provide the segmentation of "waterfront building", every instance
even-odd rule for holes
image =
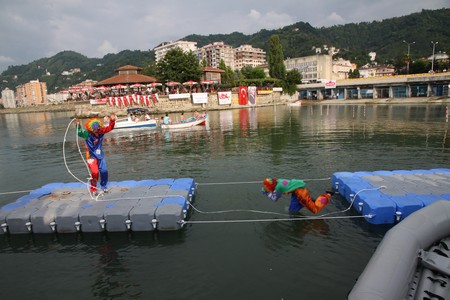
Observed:
[[[391,76],[395,75],[395,67],[387,65],[372,65],[370,66],[364,66],[359,69],[360,77],[363,78],[379,77],[386,76]]]
[[[250,45],[242,45],[235,49],[235,69],[238,70],[245,66],[257,67],[266,63],[266,54],[264,50],[259,48],[254,48]]]
[[[94,86],[111,86],[119,84],[127,85],[136,84],[134,83],[146,84],[151,83],[157,81],[155,77],[140,74],[140,71],[142,71],[142,68],[130,65],[126,65],[115,69],[116,75],[112,77],[105,79],[94,84]]]
[[[17,95],[17,107],[45,104],[47,103],[47,88],[45,82],[39,82],[39,80],[35,80],[16,87]]]
[[[226,66],[230,67],[233,71],[235,68],[235,52],[232,46],[228,45],[223,42],[216,42],[209,44],[202,47],[197,51],[197,56],[200,62],[205,61],[208,67],[218,68],[221,60],[223,60]]]
[[[303,82],[315,82],[323,80],[328,80],[337,79],[333,76],[332,61],[332,55],[326,54],[318,54],[309,56],[293,58],[287,58],[284,62],[287,71],[293,70],[295,69],[299,71],[302,76]]]
[[[3,103],[4,108],[16,108],[16,101],[14,93],[14,91],[8,88],[6,88],[1,92],[1,96]]]
[[[155,58],[156,62],[157,62],[165,56],[168,51],[173,49],[176,48],[180,48],[183,52],[187,52],[191,51],[195,53],[196,53],[197,49],[197,42],[193,42],[187,41],[180,40],[176,41],[172,41],[163,43],[159,46],[158,46],[153,49],[155,53]]]

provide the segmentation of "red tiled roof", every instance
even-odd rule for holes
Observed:
[[[120,84],[133,84],[137,83],[146,84],[157,81],[158,80],[154,77],[140,74],[120,74],[122,75],[117,75],[98,82],[94,85],[97,86],[105,85],[106,86]]]
[[[134,70],[141,71],[142,69],[142,68],[131,65],[124,65],[126,66],[122,66],[114,70],[117,72],[119,71],[130,70]]]

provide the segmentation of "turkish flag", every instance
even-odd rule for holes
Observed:
[[[248,99],[248,87],[246,86],[239,86],[239,104],[242,105],[247,105]]]

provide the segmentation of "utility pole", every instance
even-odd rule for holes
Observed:
[[[410,45],[414,44],[415,42],[408,43],[407,41],[403,40],[403,42],[407,44],[407,54],[408,58],[407,65],[407,74],[409,74],[410,58]]]
[[[432,63],[431,72],[434,73],[434,68],[435,52],[435,47],[437,43],[438,45],[438,42],[433,42],[432,40],[431,42],[433,45],[432,59]]]

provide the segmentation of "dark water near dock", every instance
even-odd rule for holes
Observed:
[[[105,136],[104,144],[111,181],[191,177],[199,184],[194,205],[201,211],[246,210],[220,214],[191,213],[190,221],[210,221],[203,224],[188,224],[182,231],[172,232],[0,236],[0,299],[335,299],[344,299],[389,227],[370,225],[362,219],[350,217],[357,215],[353,210],[338,215],[340,219],[258,222],[232,222],[232,220],[248,220],[285,218],[289,200],[287,196],[274,203],[260,194],[260,182],[266,177],[303,178],[314,196],[331,187],[330,176],[337,171],[367,171],[401,169],[450,168],[450,143],[448,118],[445,105],[318,105],[297,107],[282,106],[209,112],[210,120],[208,126],[174,132],[163,132],[158,130],[114,131]],[[31,190],[52,182],[75,182],[65,166],[78,178],[86,180],[87,172],[79,154],[73,127],[69,130],[65,144],[64,139],[71,113],[0,114],[0,206],[12,202],[22,195],[7,192]],[[345,210],[349,204],[342,198],[336,195],[324,213]],[[257,214],[247,210],[266,211],[275,214]]]

